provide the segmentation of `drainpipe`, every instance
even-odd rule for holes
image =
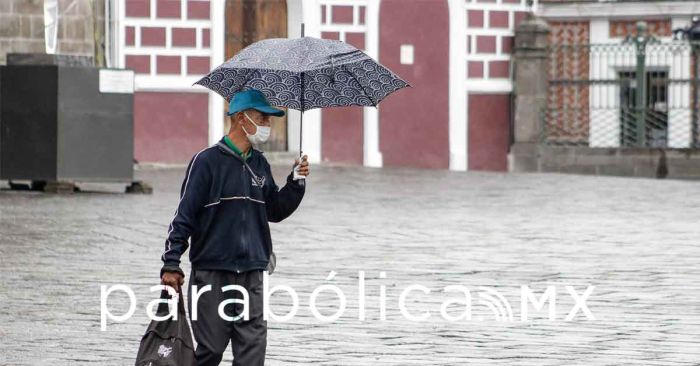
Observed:
[[[647,33],[648,27],[645,21],[640,21],[636,23],[637,33],[634,41],[636,52],[636,86],[635,90],[636,104],[636,141],[638,146],[646,146],[645,110],[646,108],[646,70],[645,66],[646,56],[646,46],[649,41]]]

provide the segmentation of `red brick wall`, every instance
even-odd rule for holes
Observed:
[[[125,15],[128,17],[150,17],[150,0],[125,0]]]
[[[562,84],[552,84],[548,85],[547,102],[547,137],[555,140],[576,142],[588,140],[590,119],[589,112],[589,84],[577,84],[572,81],[589,79],[589,48],[584,46],[590,43],[590,23],[586,21],[549,22],[550,28],[549,42],[553,47],[548,60],[548,80],[566,80],[571,81]],[[556,47],[562,45],[567,45],[567,47]]]
[[[136,72],[136,92],[134,98],[134,154],[138,162],[187,163],[193,154],[208,145],[208,93],[182,92],[183,88],[191,84],[186,77],[206,74],[210,69],[210,29],[209,20],[211,3],[207,0],[123,0],[125,8],[124,28],[125,34],[124,65]],[[154,85],[160,92],[150,91]],[[178,52],[171,52],[174,47]]]
[[[322,126],[321,131],[322,135],[321,152],[324,161],[358,165],[363,165],[364,119],[362,107],[354,106],[353,107],[329,108],[322,110]],[[342,5],[321,5],[322,21],[323,25],[342,25],[353,24],[355,20],[352,6]],[[362,51],[365,47],[365,32],[343,32],[344,40]],[[325,39],[341,39],[341,31],[324,31],[321,37]],[[364,25],[364,7],[360,7],[357,24]],[[332,24],[326,17],[326,6],[330,6]]]
[[[467,52],[467,79],[478,79],[482,81],[490,79],[510,79],[510,59],[513,37],[511,33],[522,21],[527,13],[519,0],[507,1],[503,0],[501,6],[496,8],[482,4],[486,2],[467,3],[468,7],[466,16],[467,20],[466,40]]]
[[[324,161],[343,163],[357,165],[363,165],[363,108],[354,106],[350,107],[327,108],[322,111],[322,156]]]
[[[469,107],[468,112],[468,168],[472,170],[507,171],[507,155],[509,144],[510,98],[509,94],[470,94],[468,102]]]
[[[210,2],[205,0],[125,0],[125,14],[127,18],[138,21],[137,25],[125,26],[125,45],[132,47],[148,46],[154,49],[151,55],[131,54],[129,50],[125,52],[125,67],[134,69],[137,74],[151,74],[155,76],[169,76],[201,75],[207,73],[211,66],[204,56],[191,54],[197,49],[198,42],[204,48],[210,48],[210,28],[202,27],[200,36],[198,40],[197,23],[180,23],[181,25],[170,28],[150,19],[152,3],[156,5],[156,21],[172,21],[184,15],[186,20],[209,20]],[[168,48],[167,41],[170,36],[170,47],[176,47],[182,49],[182,55],[163,55],[160,51]],[[151,67],[151,58],[155,58],[155,68]],[[182,14],[182,4],[185,4],[185,14]],[[136,38],[140,38],[140,44],[136,44]]]
[[[609,36],[612,38],[623,38],[629,35],[636,35],[636,24],[639,20],[611,20],[609,23]],[[648,26],[649,33],[658,37],[668,37],[672,35],[672,28],[671,19],[658,19],[652,20],[645,20]]]
[[[404,166],[445,169],[449,167],[449,16],[447,1],[443,0],[382,0],[380,11],[380,62],[410,83],[414,87],[401,90],[388,97],[380,106],[380,146],[385,166]],[[402,44],[414,44],[414,65],[404,65],[400,63],[400,48]]]
[[[138,92],[134,96],[134,150],[135,159],[140,162],[185,163],[198,151],[207,146],[208,126],[208,93],[172,93]]]

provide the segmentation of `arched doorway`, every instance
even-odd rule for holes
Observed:
[[[273,38],[287,38],[287,0],[226,0],[225,32],[225,56],[227,60],[250,44],[262,39]],[[261,147],[265,150],[274,151],[287,151],[287,116],[279,118],[272,117],[272,134],[270,140]]]

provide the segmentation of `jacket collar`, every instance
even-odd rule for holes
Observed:
[[[216,144],[222,153],[234,156],[238,161],[242,163],[256,180],[257,181],[260,179],[251,168],[248,164],[244,158],[230,148],[225,142],[223,138]],[[254,159],[257,154],[261,152],[253,148],[251,152],[250,159]]]
[[[232,155],[241,161],[245,160],[237,153],[230,148],[226,143],[224,137],[222,137],[216,144],[222,152]],[[261,153],[260,151],[253,147],[251,147],[250,157],[248,158],[252,158],[257,154]]]
[[[244,161],[242,157],[234,151],[225,143],[224,138],[221,138],[216,144],[216,145],[219,149],[221,151],[236,158],[240,161],[242,162]]]

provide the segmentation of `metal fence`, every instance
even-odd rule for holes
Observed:
[[[617,44],[602,44],[550,45],[548,57],[548,77],[547,106],[542,115],[542,142],[551,145],[576,145],[594,147],[625,147],[680,148],[700,147],[698,132],[699,117],[697,60],[700,53],[700,45],[686,41],[671,41],[661,42],[649,37],[634,37]]]

